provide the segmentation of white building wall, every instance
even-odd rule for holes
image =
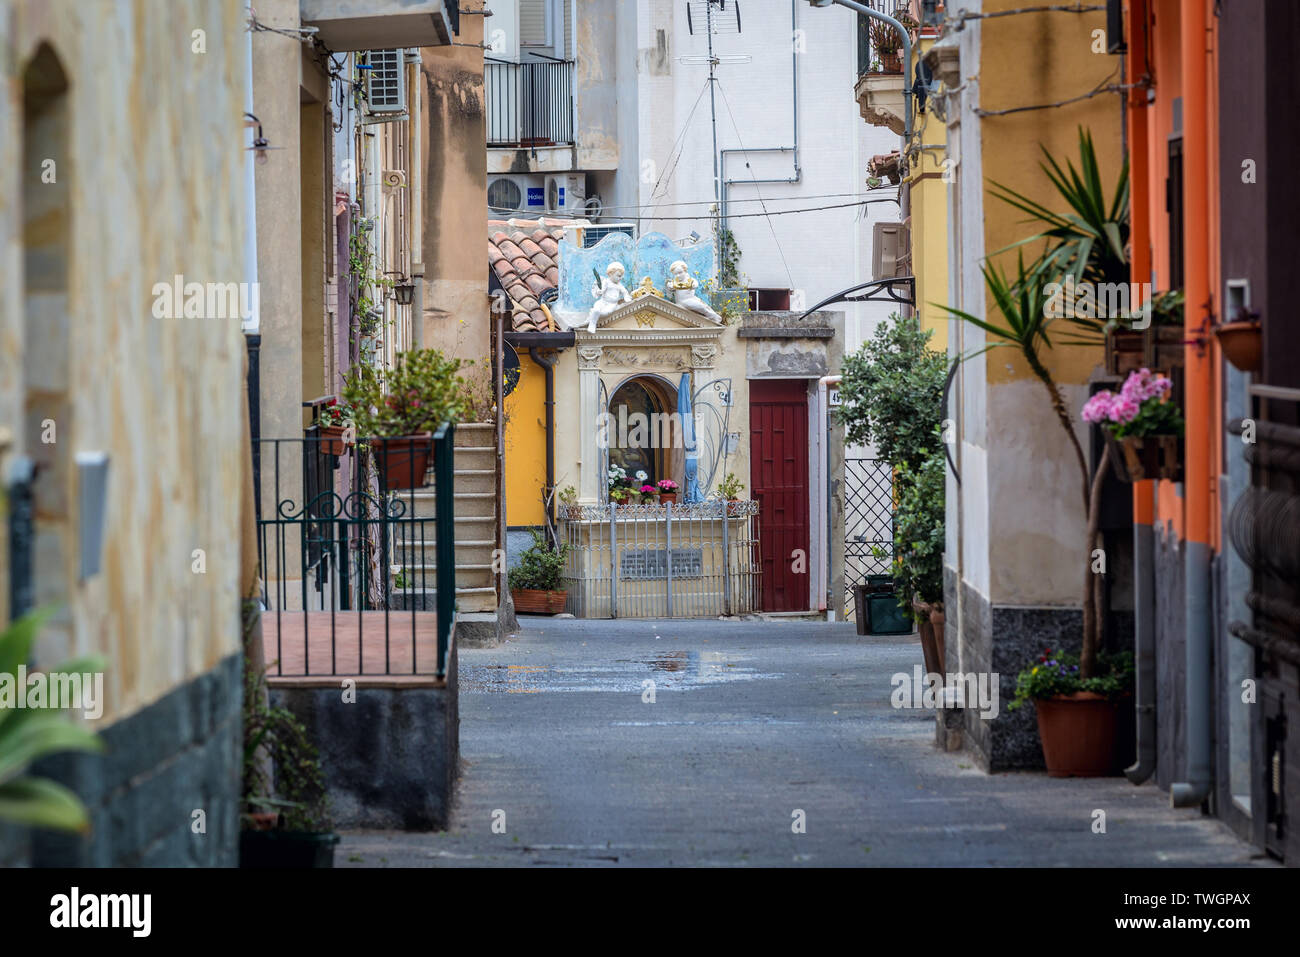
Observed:
[[[753,287],[791,287],[802,292],[806,308],[841,289],[871,279],[871,224],[899,219],[896,190],[865,192],[866,164],[871,155],[898,148],[900,138],[886,129],[866,125],[852,92],[856,75],[856,16],[842,7],[813,9],[804,1],[767,0],[743,5],[742,32],[716,34],[713,49],[725,61],[718,67],[717,138],[719,150],[793,147],[793,70],[798,69],[799,143],[799,183],[731,184],[728,222],[741,250],[741,270]],[[711,234],[708,206],[714,195],[708,68],[699,61],[707,54],[707,40],[699,23],[693,37],[688,30],[686,4],[680,0],[638,0],[640,158],[640,201],[643,230],[659,230],[675,238]],[[750,157],[728,153],[726,175],[730,179],[788,179],[794,177],[794,153],[751,153]],[[834,306],[846,312],[846,350],[855,350],[891,310],[887,304]],[[851,203],[859,199],[892,200],[862,207],[767,217],[742,215],[763,212],[762,197],[769,211]],[[748,62],[727,62],[732,57],[748,57]]]

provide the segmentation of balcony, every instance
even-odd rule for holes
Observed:
[[[896,35],[880,22],[859,13],[858,18],[858,78],[855,84],[854,94],[859,103],[861,116],[870,125],[886,127],[900,136],[904,130],[904,66],[901,62],[901,47],[894,49],[881,46],[880,39],[888,36],[897,44]],[[900,5],[896,0],[868,0],[867,4],[871,9],[892,16]]]
[[[459,7],[456,0],[300,0],[300,18],[304,26],[316,26],[319,39],[334,52],[447,45],[453,41],[459,26]]]
[[[570,146],[574,145],[574,61],[546,59],[523,62],[511,62],[486,58],[484,68],[485,97],[487,105],[487,147],[492,148],[527,148]]]

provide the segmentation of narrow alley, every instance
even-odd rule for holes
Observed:
[[[973,766],[968,752],[941,753],[934,748],[934,713],[891,707],[891,677],[922,662],[916,637],[862,639],[849,624],[747,621],[529,620],[499,649],[461,651],[461,776],[452,824],[446,833],[349,832],[338,847],[336,866],[628,865],[831,866],[1226,866],[1268,862],[1212,817],[1168,807],[1167,795],[1152,784],[1135,787],[1122,778],[1054,779],[1040,773],[985,773]],[[1096,809],[1105,810],[1106,833],[1092,831]],[[806,833],[793,833],[795,810],[805,811]],[[654,681],[654,702],[644,702],[646,681]]]

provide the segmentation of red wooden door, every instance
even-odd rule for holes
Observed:
[[[759,538],[762,567],[762,611],[809,611],[809,521],[808,464],[809,449],[807,388],[805,380],[750,380],[751,482],[752,495],[759,503]]]

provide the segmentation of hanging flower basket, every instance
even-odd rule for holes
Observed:
[[[1185,356],[1182,327],[1173,325],[1158,325],[1153,323],[1144,330],[1116,329],[1106,332],[1106,370],[1112,375],[1126,375],[1144,368],[1169,372],[1184,367]]]
[[[1225,323],[1213,329],[1226,359],[1237,369],[1247,372],[1258,372],[1262,364],[1262,328],[1260,322],[1247,320]]]
[[[1104,430],[1107,442],[1111,448],[1111,460],[1117,477],[1122,481],[1131,483],[1151,479],[1181,481],[1183,476],[1181,449],[1181,437],[1174,435],[1130,436],[1117,439],[1108,430]]]

